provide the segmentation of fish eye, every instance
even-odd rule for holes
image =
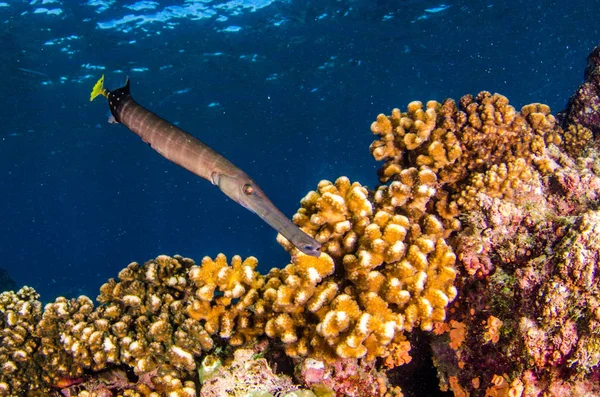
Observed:
[[[312,244],[307,244],[305,245],[304,246],[305,250],[314,251],[319,251],[317,250],[321,247],[316,247]]]
[[[244,194],[248,195],[252,195],[254,193],[254,189],[252,185],[248,183],[243,185],[242,189],[244,193]]]

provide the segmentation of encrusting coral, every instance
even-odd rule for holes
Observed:
[[[292,392],[299,390],[288,376],[277,376],[271,369],[266,359],[261,357],[257,357],[255,351],[250,349],[239,349],[235,351],[233,360],[227,367],[221,367],[208,379],[204,382],[201,395],[203,397],[219,397],[223,396],[225,391],[227,396],[235,397],[250,396],[271,396],[276,395],[286,397],[296,397]]]
[[[377,137],[369,149],[376,160],[383,161],[379,174],[382,185],[372,189],[341,176],[335,182],[323,181],[304,197],[292,221],[323,245],[320,258],[302,254],[280,235],[277,240],[291,255],[290,264],[261,275],[256,257],[205,257],[200,264],[180,256],[160,256],[141,265],[134,262],[101,287],[97,306],[87,297],[57,299],[43,307],[31,287],[0,294],[0,396],[41,395],[61,389],[63,395],[173,397],[215,395],[240,386],[235,380],[245,379],[253,396],[288,392],[293,395],[401,396],[401,391],[388,380],[386,370],[400,371],[410,361],[415,333],[429,336],[442,389],[451,389],[456,396],[600,395],[600,289],[598,264],[600,257],[600,155],[594,143],[600,127],[597,98],[600,46],[589,57],[585,81],[558,122],[545,104],[530,104],[516,110],[504,96],[487,92],[452,100],[409,103],[405,112],[394,108],[389,116],[380,114],[370,128]],[[295,386],[289,378],[272,373],[269,361],[245,349],[263,345],[261,353],[283,352],[297,368]]]

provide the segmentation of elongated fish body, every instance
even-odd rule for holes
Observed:
[[[302,231],[280,212],[251,178],[227,159],[193,136],[138,104],[131,96],[129,79],[124,87],[111,91],[104,89],[103,85],[104,75],[92,90],[91,101],[100,94],[107,97],[111,113],[115,121],[123,124],[140,137],[162,156],[216,185],[230,198],[256,214],[293,244],[302,252],[308,255],[319,256],[321,244]]]
[[[216,184],[214,179],[220,175],[234,170],[243,172],[229,161],[193,136],[140,105],[131,97],[129,80],[125,86],[116,90],[109,92],[107,97],[111,113],[116,122],[123,124],[140,137],[162,156],[199,176]]]

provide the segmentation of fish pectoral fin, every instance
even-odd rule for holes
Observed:
[[[112,115],[111,114],[108,118],[108,123],[109,123],[113,124],[118,123],[118,122],[114,116]]]
[[[216,172],[212,172],[209,179],[212,184],[218,186],[219,184],[220,174]]]

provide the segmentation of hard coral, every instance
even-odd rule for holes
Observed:
[[[462,218],[464,228],[453,240],[466,273],[460,275],[461,293],[454,303],[450,319],[464,324],[464,342],[459,345],[444,337],[435,340],[434,351],[439,369],[456,395],[467,392],[474,396],[483,395],[483,389],[474,387],[471,379],[479,378],[482,385],[493,384],[485,389],[488,395],[536,395],[546,392],[552,395],[578,394],[577,390],[587,390],[583,395],[596,395],[600,392],[592,380],[598,378],[598,344],[596,308],[599,302],[596,278],[599,246],[597,240],[598,214],[590,209],[600,193],[599,174],[594,165],[596,156],[592,147],[586,153],[592,157],[575,160],[551,143],[542,155],[555,165],[553,173],[538,175],[539,187],[528,194],[526,201],[506,196],[501,199],[484,193],[479,194],[478,205]],[[496,375],[507,373],[506,384]],[[536,373],[535,381],[527,378],[527,373]],[[457,349],[455,356],[448,350]],[[474,267],[477,263],[486,265]]]
[[[212,335],[217,333],[222,339],[239,340],[264,332],[256,330],[249,307],[253,304],[263,280],[254,270],[256,259],[234,257],[230,267],[222,255],[214,261],[207,258],[203,261],[206,269],[198,269],[192,260],[177,256],[173,258],[162,255],[142,266],[134,262],[120,272],[118,281],[112,279],[102,287],[98,301],[103,304],[96,308],[91,300],[85,296],[70,300],[61,297],[46,306],[43,315],[34,296],[25,289],[18,295],[4,294],[2,310],[9,322],[2,333],[11,338],[10,328],[15,325],[31,338],[33,344],[31,350],[48,358],[40,361],[39,370],[29,368],[20,377],[17,365],[12,371],[11,385],[5,387],[9,394],[12,389],[21,390],[26,379],[37,373],[38,383],[29,381],[40,390],[47,390],[53,385],[59,385],[62,379],[76,379],[88,371],[99,371],[121,365],[130,366],[139,376],[155,372],[150,385],[159,392],[187,395],[190,388],[195,389],[183,380],[196,369],[196,359],[215,345]],[[199,315],[198,304],[206,303],[206,286],[217,290],[219,298],[209,299],[209,309]],[[2,350],[11,345],[8,339],[3,339]],[[14,315],[15,308],[23,312],[18,319]],[[29,325],[19,322],[30,321]],[[12,366],[12,360],[5,365]]]
[[[351,184],[348,178],[342,177],[336,180],[335,184],[325,180],[320,182],[316,191],[309,192],[301,201],[301,207],[292,219],[305,232],[314,236],[323,246],[322,250],[333,258],[337,259],[355,250],[358,239],[369,222],[369,218],[373,211],[372,203],[368,199],[368,189],[356,182]],[[279,234],[278,240],[285,248],[293,254],[299,252]]]
[[[72,386],[71,379],[83,384],[75,386],[80,390],[94,390],[95,383],[85,380],[86,374],[128,366],[142,379],[151,374],[151,382],[122,384],[123,390],[144,389],[151,393],[185,396],[195,394],[194,384],[189,382],[203,353],[218,345],[249,344],[264,334],[283,342],[289,355],[296,357],[310,356],[334,361],[341,357],[367,356],[369,360],[391,354],[385,348],[389,343],[409,350],[402,332],[405,320],[391,288],[406,288],[407,302],[413,313],[436,312],[436,305],[444,305],[448,297],[439,301],[439,296],[429,290],[436,287],[444,290],[449,284],[437,275],[446,266],[452,268],[453,256],[446,257],[447,247],[442,244],[419,243],[418,237],[407,254],[405,270],[412,260],[417,271],[425,272],[418,278],[420,298],[412,287],[380,282],[361,290],[350,287],[340,290],[343,281],[335,278],[335,261],[324,252],[319,258],[297,253],[286,268],[273,270],[265,277],[255,271],[257,259],[234,257],[229,264],[223,255],[204,259],[198,267],[191,259],[162,255],[142,266],[134,262],[120,272],[118,280],[111,280],[101,287],[98,308],[87,296],[69,300],[61,297],[46,306],[43,313],[34,291],[22,290],[20,294],[3,293],[3,312],[6,319],[2,351],[8,358],[3,369],[13,377],[1,380],[6,396],[25,387],[25,379],[36,376],[37,382],[30,382],[41,391]],[[38,362],[26,359],[28,354],[38,354],[49,358]],[[431,258],[432,264],[429,275],[420,260]],[[377,294],[385,289],[389,302]],[[432,307],[422,306],[428,298]],[[19,335],[23,336],[16,342],[10,342]],[[16,318],[15,309],[23,316]],[[419,321],[411,318],[409,324]]]
[[[482,92],[476,97],[467,95],[460,99],[460,110],[451,98],[441,103],[431,101],[427,103],[427,110],[423,111],[421,102],[413,102],[409,104],[406,113],[401,113],[398,109],[394,109],[389,117],[380,115],[370,129],[381,138],[371,144],[371,152],[376,159],[386,161],[380,171],[380,180],[385,182],[405,169],[416,166],[426,166],[437,174],[440,183],[451,187],[465,178],[470,171],[483,172],[488,166],[496,165],[521,158],[530,161],[533,155],[541,153],[547,139],[551,143],[560,143],[560,134],[554,118],[546,105],[527,105],[519,114],[509,103],[505,96]],[[406,138],[415,135],[419,136],[418,145],[414,144],[415,140]],[[411,133],[411,129],[423,130],[429,132]]]
[[[203,322],[203,326],[210,335],[218,334],[221,338],[228,339],[230,344],[236,346],[243,344],[247,340],[263,333],[264,321],[255,316],[251,308],[259,298],[257,290],[264,285],[264,278],[255,269],[259,262],[253,256],[243,260],[238,256],[233,257],[230,266],[224,255],[219,254],[214,261],[210,257],[205,257],[200,266],[194,266],[190,269],[189,276],[196,288],[195,295],[187,309],[189,316],[196,320]]]
[[[226,366],[219,368],[212,377],[205,381],[200,392],[200,397],[218,397],[225,396],[238,397],[256,395],[260,392],[281,396],[287,393],[298,390],[298,386],[294,385],[290,378],[284,375],[278,375],[273,372],[268,363],[264,358],[254,356],[255,352],[249,349],[239,349],[235,351],[233,361]]]
[[[547,105],[531,103],[517,112],[502,95],[483,92],[474,97],[467,95],[459,101],[430,102],[424,107],[421,102],[410,102],[405,113],[395,108],[389,116],[379,115],[370,130],[380,138],[371,145],[372,156],[385,162],[379,172],[380,180],[387,183],[375,193],[374,213],[384,208],[394,216],[402,215],[409,221],[399,222],[404,229],[407,224],[422,224],[426,216],[441,221],[441,236],[458,255],[460,295],[448,315],[451,325],[433,321],[436,334],[450,331],[450,336],[437,337],[434,350],[444,387],[450,386],[457,395],[482,395],[486,392],[479,386],[491,383],[486,395],[519,395],[527,392],[525,375],[530,367],[540,378],[535,380],[536,387],[547,390],[556,389],[556,374],[561,373],[560,388],[572,390],[587,388],[591,394],[598,391],[580,378],[598,379],[596,306],[598,302],[595,279],[597,258],[595,236],[596,215],[590,208],[595,208],[600,193],[598,155],[589,142],[599,123],[594,123],[596,94],[589,93],[597,87],[599,48],[590,55],[585,84],[574,98],[563,121],[564,133]],[[378,271],[384,262],[389,245],[382,244],[383,251],[372,262]],[[424,179],[418,176],[434,174]]]
[[[31,390],[37,390],[43,383],[43,371],[37,364],[37,360],[41,359],[39,352],[40,340],[33,336],[35,328],[41,317],[42,311],[41,303],[37,300],[39,296],[31,287],[24,287],[17,292],[8,291],[0,294],[0,396],[7,396]]]
[[[319,290],[324,294],[315,307],[309,300],[308,309],[320,319],[314,334],[305,324],[306,315],[302,310],[301,319],[295,321],[296,334],[287,334],[288,354],[301,356],[308,355],[310,345],[325,358],[331,360],[337,357],[366,357],[370,360],[390,354],[386,346],[395,340],[399,342],[404,340],[403,332],[417,326],[430,331],[434,322],[445,319],[445,307],[457,295],[453,284],[456,273],[454,269],[455,256],[443,239],[444,229],[441,221],[425,212],[425,204],[434,191],[435,175],[429,171],[419,172],[415,169],[400,182],[408,188],[397,187],[381,188],[373,194],[359,184],[351,184],[347,178],[340,178],[333,184],[323,180],[316,191],[310,193],[301,201],[302,207],[293,219],[304,230],[323,243],[324,251],[336,261],[336,271],[326,275]],[[282,324],[294,324],[293,315],[278,316]],[[299,255],[292,245],[280,240],[295,257]],[[400,198],[403,188],[407,193]]]
[[[286,345],[288,354],[292,356],[310,355],[331,361],[337,358],[365,357],[370,360],[391,355],[388,344],[404,342],[403,332],[419,326],[424,330],[432,330],[433,322],[444,320],[446,306],[453,300],[457,293],[454,283],[456,272],[454,268],[455,255],[443,239],[447,234],[441,221],[435,215],[427,213],[427,203],[436,191],[436,175],[430,170],[414,168],[400,172],[401,179],[374,192],[341,176],[333,183],[326,181],[320,182],[317,190],[309,193],[301,202],[302,206],[293,220],[306,232],[323,244],[324,255],[335,262],[335,270],[321,275],[320,285],[311,285],[310,294],[315,288],[316,298],[309,294],[307,309],[319,319],[316,328],[306,321],[306,309],[302,307],[282,310],[275,304],[272,309],[285,312],[267,323],[267,335],[279,337]],[[268,276],[267,285],[272,285],[278,296],[295,287],[288,280],[300,285],[285,268],[283,272],[277,271]],[[303,258],[297,249],[280,236],[278,240],[296,258]],[[414,130],[413,143],[426,138],[427,133]],[[420,113],[415,105],[415,114]]]

